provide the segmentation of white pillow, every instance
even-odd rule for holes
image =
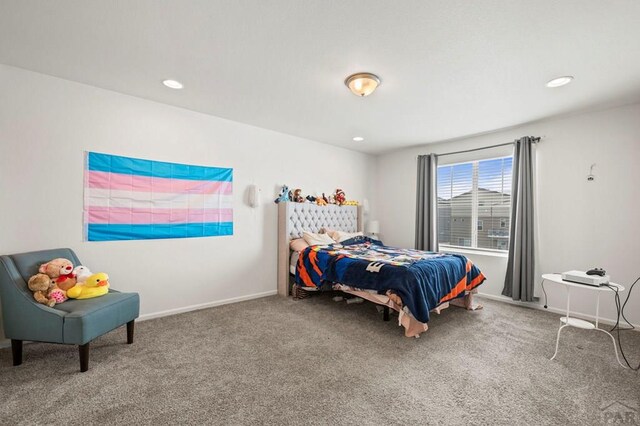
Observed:
[[[330,236],[337,242],[342,242],[355,237],[359,236],[363,236],[363,232],[358,232],[352,233],[340,231],[336,231]]]
[[[335,242],[330,236],[326,234],[322,234],[312,233],[307,231],[303,231],[303,238],[310,246],[319,245],[324,245],[335,244]]]

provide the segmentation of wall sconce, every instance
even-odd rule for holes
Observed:
[[[253,208],[257,208],[260,204],[260,189],[255,185],[250,185],[248,188],[248,199],[249,205]]]

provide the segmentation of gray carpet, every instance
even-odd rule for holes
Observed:
[[[485,309],[474,312],[452,307],[432,318],[430,330],[419,339],[404,338],[402,329],[393,322],[384,323],[373,304],[351,305],[333,302],[327,294],[298,302],[272,297],[137,323],[135,344],[126,346],[124,328],[104,336],[93,343],[90,370],[80,375],[76,347],[47,344],[25,344],[25,360],[22,366],[12,368],[10,349],[0,350],[0,424],[133,424],[375,424],[392,423],[415,424],[600,424],[616,413],[637,409],[640,399],[640,375],[617,366],[609,338],[606,334],[566,328],[557,360],[549,361],[558,324],[558,315],[482,299]],[[640,332],[624,333],[627,350],[636,362],[640,359]]]

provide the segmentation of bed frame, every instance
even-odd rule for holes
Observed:
[[[278,204],[278,276],[277,280],[278,294],[285,297],[289,295],[289,276],[290,248],[289,244],[292,239],[301,238],[303,231],[319,232],[322,227],[347,232],[354,232],[363,231],[363,206],[342,206],[334,205],[320,206],[310,203],[283,202]]]

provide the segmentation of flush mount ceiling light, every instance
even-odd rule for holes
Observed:
[[[181,89],[184,87],[182,83],[178,81],[170,79],[166,79],[168,80],[163,80],[162,83],[167,87],[173,89]]]
[[[350,76],[345,80],[345,84],[350,90],[354,94],[360,97],[364,97],[369,95],[374,92],[381,82],[378,76],[370,73],[357,73]]]
[[[364,140],[364,138],[359,136],[355,136],[357,137],[353,137],[353,141],[358,142],[360,142]]]
[[[560,87],[568,84],[572,82],[574,78],[573,76],[563,76],[561,77],[555,78],[547,82],[546,85],[547,87],[552,88]]]

